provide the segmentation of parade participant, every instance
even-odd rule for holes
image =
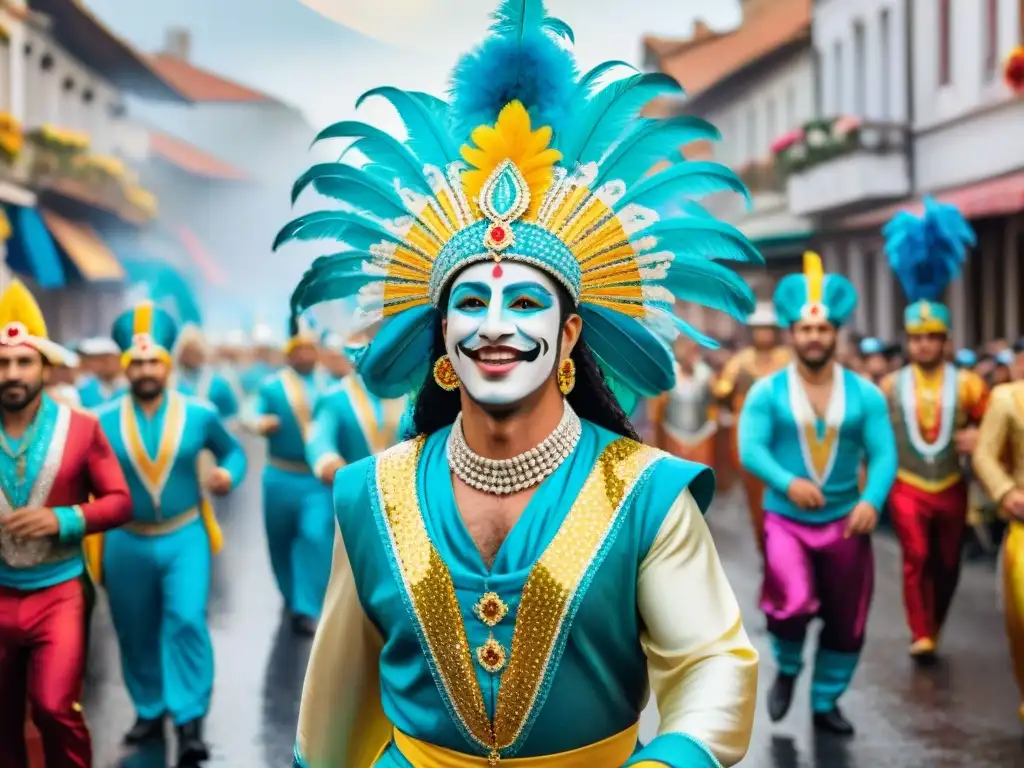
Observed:
[[[125,390],[124,374],[120,364],[120,351],[113,339],[100,337],[83,340],[78,349],[85,375],[81,376],[77,383],[79,390],[82,407],[89,409],[95,409],[123,394]]]
[[[978,363],[979,358],[976,352],[970,349],[965,348],[957,351],[953,361],[955,366],[960,369],[973,370]]]
[[[715,130],[699,119],[642,120],[639,111],[651,98],[680,91],[674,79],[636,72],[602,89],[597,84],[607,65],[577,79],[566,24],[546,17],[540,0],[502,4],[487,42],[456,67],[452,104],[387,87],[374,92],[398,106],[411,131],[407,146],[361,123],[342,122],[320,135],[357,137],[374,163],[364,171],[340,163],[314,167],[296,187],[312,184],[346,205],[292,221],[277,239],[336,237],[352,249],[317,261],[292,297],[299,307],[359,293],[369,319],[383,320],[358,366],[367,388],[384,398],[416,391],[416,439],[343,469],[335,483],[335,510],[340,524],[327,606],[310,659],[299,720],[296,764],[310,768],[425,765],[636,766],[699,768],[736,764],[746,752],[754,713],[756,657],[702,514],[714,494],[712,472],[640,444],[610,386],[629,403],[673,388],[674,362],[669,342],[686,324],[672,311],[676,296],[744,317],[754,306],[748,286],[706,252],[756,264],[761,258],[741,233],[705,214],[663,218],[659,212],[697,192],[744,189],[732,173],[714,163],[686,162],[677,149],[681,137],[714,136]],[[640,749],[636,730],[650,682],[661,712],[659,736]],[[647,177],[653,157],[679,157],[675,167]]]
[[[80,391],[75,383],[76,371],[81,364],[79,356],[64,347],[54,349],[54,356],[49,360],[51,368],[46,390],[49,395],[59,402],[78,408],[82,407]]]
[[[973,466],[976,476],[999,506],[1000,511],[1011,519],[1003,547],[1003,595],[1006,626],[1014,673],[1021,695],[1024,700],[1024,382],[1017,381],[997,387],[992,392],[989,406],[981,422],[973,458]],[[1024,704],[1020,704],[1019,715],[1024,721]]]
[[[383,400],[370,393],[358,372],[351,372],[338,383],[325,390],[316,405],[306,447],[307,460],[317,478],[329,486],[333,485],[335,475],[343,466],[383,451],[397,442],[400,424],[407,402],[406,398]],[[351,338],[347,347],[346,358],[350,367],[369,341],[364,338]]]
[[[233,418],[239,414],[239,404],[238,395],[226,377],[215,370],[208,358],[207,344],[201,329],[194,325],[184,325],[181,330],[175,351],[177,360],[177,367],[175,372],[176,384],[180,390],[212,404],[225,422]]]
[[[240,442],[230,434],[211,405],[168,387],[177,330],[173,317],[146,301],[117,317],[112,334],[123,352],[122,361],[130,386],[129,394],[99,409],[99,419],[126,474],[132,499],[133,520],[122,529],[106,534],[102,546],[102,567],[92,568],[105,584],[121,655],[123,676],[138,717],[124,739],[129,746],[163,739],[164,717],[169,715],[177,729],[179,767],[193,766],[209,758],[202,730],[213,689],[214,659],[207,621],[211,558],[222,546],[222,534],[204,492],[222,496],[238,486],[246,472],[246,457]],[[200,452],[210,450],[219,463],[201,488],[197,465]]]
[[[335,333],[329,331],[324,333],[321,342],[321,363],[325,369],[336,382],[340,382],[352,372],[352,364],[346,353],[346,344],[343,337]]]
[[[998,352],[993,358],[995,365],[991,374],[991,386],[996,386],[1010,382],[1015,378],[1014,371],[1016,363],[1016,356],[1013,351],[1009,349],[1005,349]]]
[[[266,379],[278,370],[274,360],[274,334],[271,328],[264,323],[258,323],[253,327],[251,340],[252,344],[251,356],[241,373],[241,382],[244,392],[248,395],[255,394]]]
[[[298,317],[292,317],[289,327],[289,340],[286,345],[287,366],[264,380],[255,397],[251,427],[258,434],[267,438],[267,461],[262,476],[264,521],[271,566],[295,633],[312,636],[321,612],[330,567],[333,526],[330,491],[316,477],[307,459],[306,444],[317,401],[330,385],[330,378],[319,365],[319,337]]]
[[[858,349],[862,362],[862,374],[872,382],[878,386],[889,372],[889,366],[886,354],[886,346],[878,339],[871,336],[861,340]]]
[[[854,730],[836,704],[853,679],[865,637],[867,617],[873,593],[874,565],[870,535],[896,474],[896,445],[884,397],[875,385],[834,362],[838,332],[854,311],[857,298],[852,284],[840,274],[824,274],[818,254],[806,253],[803,274],[789,275],[778,283],[774,303],[780,318],[790,327],[795,360],[785,370],[756,383],[748,395],[740,420],[740,451],[744,467],[762,479],[768,487],[765,498],[765,575],[760,608],[766,615],[778,672],[767,700],[772,721],[782,720],[790,708],[796,680],[802,669],[805,638],[810,621],[819,616],[822,620],[811,685],[811,701],[816,728],[839,734],[850,735]],[[866,482],[862,492],[858,480],[862,462],[866,462]]]
[[[903,554],[903,596],[911,636],[910,655],[920,663],[930,663],[957,586],[968,499],[960,458],[973,451],[977,426],[986,405],[989,389],[979,376],[944,361],[951,319],[949,309],[939,302],[949,283],[959,274],[968,249],[975,241],[974,233],[956,208],[926,198],[922,216],[900,211],[883,229],[889,261],[910,302],[904,316],[909,364],[888,377],[881,385],[887,396],[899,450],[899,473],[887,505]]]
[[[25,736],[26,702],[41,739],[47,768],[92,768],[92,745],[80,702],[85,667],[87,610],[82,551],[82,537],[118,526],[130,519],[130,501],[124,475],[95,417],[57,402],[44,392],[52,361],[67,352],[49,340],[44,319],[32,296],[20,281],[12,281],[0,299],[0,563],[0,765],[18,768],[28,765]]]
[[[672,390],[649,402],[650,420],[654,430],[654,445],[680,458],[708,465],[714,464],[717,423],[713,418],[711,389],[715,374],[701,358],[699,345],[687,337],[681,337],[676,343],[676,383]]]
[[[742,349],[729,360],[713,387],[714,396],[734,414],[732,448],[734,465],[741,471],[747,504],[756,543],[759,551],[763,552],[764,525],[762,513],[762,503],[765,487],[759,478],[742,468],[739,457],[738,434],[738,417],[742,410],[744,400],[751,386],[760,379],[782,370],[791,361],[791,353],[787,347],[779,343],[777,315],[770,302],[759,302],[754,313],[747,318],[746,323],[751,329],[751,346]]]

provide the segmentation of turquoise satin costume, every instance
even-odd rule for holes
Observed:
[[[335,484],[335,503],[346,555],[336,555],[331,591],[332,619],[346,622],[333,641],[347,646],[339,651],[329,637],[317,641],[307,677],[307,696],[319,699],[342,687],[347,693],[334,712],[316,712],[300,724],[296,765],[311,768],[365,764],[352,758],[359,740],[375,735],[369,715],[376,708],[397,731],[464,754],[488,755],[467,727],[462,698],[448,694],[477,687],[486,713],[505,709],[503,687],[534,683],[520,737],[502,750],[502,758],[552,755],[592,744],[631,728],[647,701],[649,668],[663,718],[661,734],[645,748],[635,745],[627,766],[653,760],[673,768],[715,768],[738,760],[736,742],[728,733],[736,718],[753,717],[753,701],[740,713],[729,706],[757,665],[713,547],[699,549],[699,541],[710,541],[701,514],[712,498],[715,480],[708,469],[622,439],[586,421],[581,441],[569,459],[541,484],[488,570],[458,514],[445,452],[449,428],[343,469]],[[422,513],[427,537],[451,575],[454,627],[436,623],[424,609],[429,604],[448,617],[438,601],[446,596],[406,590],[402,564],[416,561],[415,546],[393,530],[394,515],[384,505],[377,486]],[[579,586],[560,612],[522,617],[524,588],[535,564],[567,538],[578,541],[588,557],[579,567]],[[604,450],[609,449],[626,487],[598,495],[613,502],[615,514],[582,520],[575,504]],[[547,664],[526,661],[533,674],[515,662],[513,632],[517,621],[551,640]],[[670,597],[672,581],[697,575],[710,591],[685,602]],[[492,639],[500,645],[503,670],[488,671],[475,655]],[[410,768],[410,764],[392,742],[373,766]],[[461,629],[468,644],[464,665],[452,666],[453,654],[438,651],[457,641]],[[663,589],[660,599],[678,606],[678,614],[653,612],[652,598]],[[334,733],[326,751],[317,741],[321,715]],[[681,663],[695,643],[705,659],[698,668]],[[404,455],[403,473],[381,469]],[[545,636],[543,624],[561,620],[558,630]],[[343,601],[344,580],[357,594]],[[593,537],[581,537],[580,526],[590,527]],[[379,684],[370,670],[379,667]]]
[[[213,687],[213,653],[207,622],[211,549],[206,529],[197,511],[202,499],[196,464],[200,450],[210,450],[237,487],[245,476],[247,460],[240,442],[229,433],[212,406],[183,394],[170,392],[150,419],[129,396],[98,411],[102,426],[124,470],[133,500],[133,519],[136,524],[106,534],[104,570],[112,617],[120,645],[124,678],[139,717],[152,720],[168,712],[178,725],[206,715]],[[131,408],[146,452],[151,457],[158,456],[166,439],[174,456],[166,480],[156,499],[143,480],[124,411]],[[178,425],[167,420],[176,398],[183,400],[183,421]],[[167,436],[170,430],[178,433],[176,440]]]
[[[249,396],[255,395],[258,391],[265,380],[275,373],[276,369],[270,364],[258,360],[253,362],[242,371],[240,376],[240,380],[243,392]]]
[[[288,367],[266,379],[258,390],[253,405],[254,417],[275,416],[281,421],[279,431],[267,436],[267,463],[263,471],[263,513],[272,568],[287,609],[294,615],[316,618],[320,615],[330,567],[333,527],[330,490],[313,474],[306,456],[306,438],[310,430],[312,415],[319,399],[328,386],[329,376],[319,369],[305,376]]]
[[[182,367],[177,370],[176,383],[179,390],[212,404],[222,419],[226,421],[235,417],[239,414],[240,408],[238,397],[234,388],[225,376],[209,367],[205,367],[197,371],[191,371]]]
[[[315,406],[311,428],[307,437],[306,452],[307,460],[315,475],[320,476],[319,470],[326,462],[340,459],[349,464],[380,452],[396,442],[400,417],[404,412],[404,402],[386,402],[369,392],[357,374],[350,374],[324,392]]]
[[[248,463],[241,443],[229,433],[212,405],[169,388],[150,417],[130,394],[98,410],[99,421],[125,473],[133,504],[133,522],[106,535],[103,554],[103,573],[121,653],[123,676],[139,718],[155,719],[169,713],[176,726],[204,717],[208,710],[214,681],[213,651],[207,621],[211,550],[221,542],[212,540],[214,521],[202,508],[204,502],[197,465],[200,452],[210,450],[236,489],[244,477]],[[126,365],[134,359],[160,359],[169,363],[177,329],[172,317],[146,301],[116,319],[113,332]]]
[[[88,375],[80,378],[76,385],[78,389],[82,407],[91,410],[96,409],[118,398],[125,393],[126,388],[123,382],[118,382],[112,386],[100,381],[96,376]]]
[[[885,397],[876,385],[849,370],[837,366],[834,392],[843,400],[834,425],[818,418],[817,439],[825,443],[830,426],[836,428],[837,436],[830,444],[827,470],[821,487],[827,503],[821,509],[805,510],[796,507],[786,494],[790,484],[796,478],[814,479],[805,465],[805,455],[809,455],[808,439],[794,413],[793,367],[758,381],[751,390],[744,405],[739,428],[740,459],[746,469],[767,483],[764,509],[798,521],[819,524],[845,518],[859,501],[867,501],[877,510],[882,509],[896,475],[897,459],[895,439]],[[867,460],[867,481],[862,492],[859,486],[860,467]]]

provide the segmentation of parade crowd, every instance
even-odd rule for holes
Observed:
[[[357,121],[338,122],[320,137],[355,139],[367,165],[317,164],[296,183],[295,197],[311,187],[340,205],[286,223],[274,247],[296,240],[333,241],[296,287],[283,342],[266,327],[253,328],[246,343],[216,346],[149,300],[125,309],[105,337],[59,347],[26,285],[11,281],[0,302],[0,768],[88,768],[94,759],[81,699],[91,607],[100,588],[106,593],[135,722],[123,724],[129,748],[161,741],[172,724],[178,767],[195,768],[211,758],[204,723],[214,691],[214,654],[207,621],[211,560],[224,546],[214,501],[237,490],[249,467],[238,429],[263,438],[267,457],[261,481],[268,558],[292,632],[313,639],[296,732],[294,768],[436,768],[440,766],[715,768],[736,765],[747,753],[756,712],[758,664],[774,664],[775,679],[764,697],[771,722],[787,717],[808,655],[813,727],[831,739],[855,734],[839,703],[854,680],[868,628],[875,575],[872,534],[884,515],[902,547],[908,656],[924,668],[937,661],[970,527],[981,550],[1001,546],[1011,667],[1024,694],[1024,382],[1015,381],[1012,350],[952,351],[945,293],[976,241],[959,210],[926,198],[922,214],[898,213],[883,229],[889,261],[908,299],[900,347],[865,338],[840,342],[859,300],[852,283],[808,251],[801,270],[779,281],[773,301],[758,305],[748,284],[723,261],[756,268],[764,259],[742,232],[714,218],[694,200],[710,192],[747,193],[738,177],[715,163],[683,161],[650,175],[651,160],[675,153],[681,141],[714,137],[713,127],[687,116],[658,121],[639,117],[642,105],[679,87],[667,77],[638,73],[601,85],[612,63],[580,75],[571,51],[572,31],[535,0],[504,1],[484,44],[459,61],[450,104],[421,93],[380,88],[410,129],[407,143]],[[758,658],[705,518],[717,492],[713,468],[741,479],[764,572],[760,604],[771,640],[771,660]],[[676,313],[676,300],[727,313],[749,326],[750,346],[722,349]],[[313,329],[310,309],[336,300],[355,300],[358,320],[345,338]],[[652,692],[659,708],[658,734],[640,744],[638,720]],[[805,655],[809,626],[821,622],[812,653]]]

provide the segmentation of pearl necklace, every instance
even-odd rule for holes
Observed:
[[[472,451],[466,441],[462,426],[462,413],[458,415],[449,436],[447,447],[448,462],[453,473],[469,487],[494,495],[509,495],[534,487],[551,475],[572,453],[579,441],[582,431],[580,419],[566,402],[562,418],[552,433],[542,442],[532,449],[509,459],[495,460],[480,456]]]

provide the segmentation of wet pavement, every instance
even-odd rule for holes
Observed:
[[[786,721],[771,725],[762,702],[773,675],[763,619],[755,607],[760,571],[739,494],[720,498],[709,520],[743,608],[749,632],[763,655],[760,704],[752,747],[744,766],[760,768],[1024,768],[1024,729],[1016,718],[1017,696],[1010,669],[992,568],[982,565],[968,567],[942,643],[946,661],[932,670],[916,670],[906,657],[907,636],[901,607],[898,552],[891,538],[876,536],[877,583],[867,648],[853,688],[842,700],[844,712],[858,726],[858,734],[848,741],[814,737],[810,724],[806,679]],[[226,535],[225,551],[216,559],[210,612],[217,664],[217,683],[206,731],[214,753],[209,765],[236,768],[286,768],[291,765],[292,742],[309,642],[295,639],[280,625],[281,605],[269,570],[259,505],[259,448],[253,445],[251,474],[245,485],[219,509]],[[162,753],[130,753],[120,748],[120,738],[135,719],[121,680],[117,647],[102,598],[95,614],[86,707],[96,744],[95,768],[162,768],[169,764]],[[641,722],[645,739],[656,733],[657,717],[651,710]]]

